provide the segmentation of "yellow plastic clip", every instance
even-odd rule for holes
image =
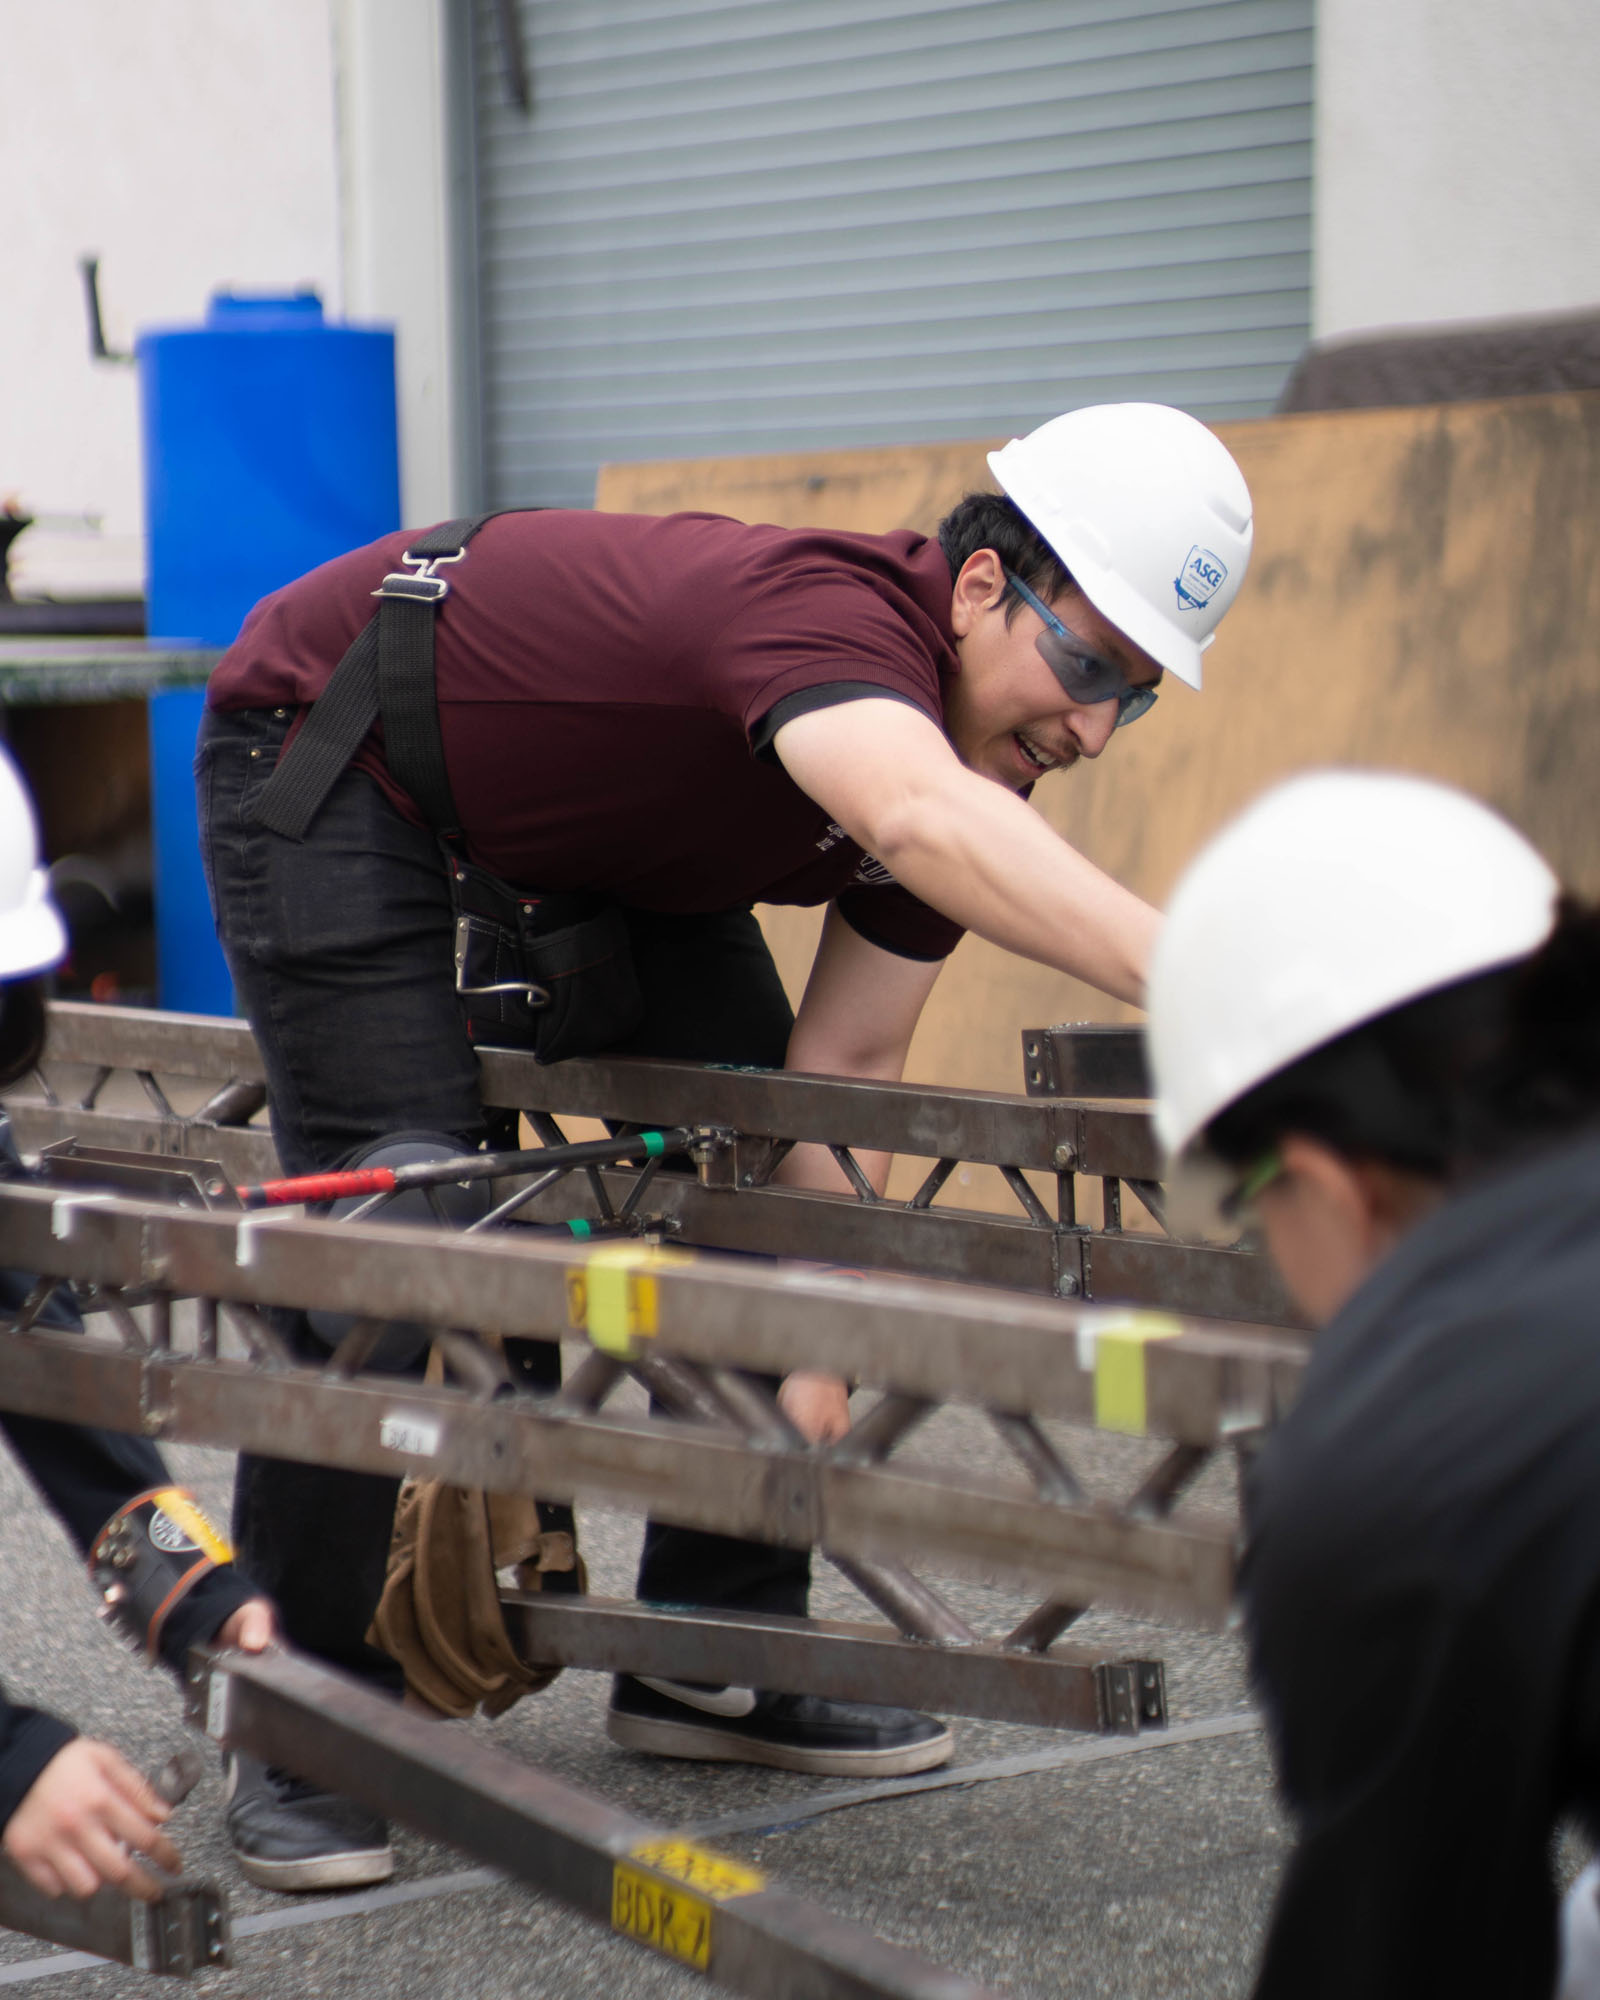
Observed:
[[[585,1331],[594,1346],[622,1360],[636,1352],[640,1340],[654,1337],[659,1332],[659,1289],[656,1275],[663,1269],[683,1268],[695,1261],[688,1252],[630,1243],[598,1247],[582,1264],[566,1268],[568,1319],[573,1328]]]
[[[1147,1433],[1147,1349],[1151,1342],[1175,1338],[1185,1330],[1181,1321],[1165,1314],[1129,1310],[1098,1316],[1080,1329],[1080,1366],[1092,1367],[1094,1380],[1094,1421],[1099,1428],[1134,1435]]]

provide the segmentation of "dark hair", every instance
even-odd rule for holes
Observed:
[[[1073,586],[1070,572],[1008,496],[988,492],[969,492],[940,522],[937,536],[954,581],[969,558],[983,548],[993,549],[1003,564],[1048,603]],[[1004,611],[1008,625],[1022,602],[1008,586]]]
[[[1447,1183],[1469,1179],[1495,1163],[1545,1147],[1600,1121],[1600,908],[1563,896],[1551,936],[1533,956],[1427,993],[1310,1052],[1227,1107],[1207,1126],[1207,1143],[1229,1165],[1249,1166],[1291,1132],[1318,1139],[1348,1158],[1378,1161]]]

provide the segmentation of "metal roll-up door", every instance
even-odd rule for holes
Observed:
[[[1266,413],[1309,334],[1311,0],[512,0],[478,0],[474,40],[478,271],[486,496],[489,504],[590,504],[597,465],[607,462],[1008,434],[1081,403],[1139,397],[1176,403],[1211,421]],[[511,101],[519,53],[531,83],[527,111]]]

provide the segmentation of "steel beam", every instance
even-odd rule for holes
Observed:
[[[347,1223],[187,1211],[150,1203],[13,1185],[0,1189],[0,1243],[10,1266],[111,1286],[342,1312],[528,1338],[553,1337],[569,1327],[567,1277],[597,1253],[512,1231],[463,1238],[416,1225]],[[879,1274],[866,1277],[697,1255],[655,1273],[660,1345],[692,1361],[777,1373],[803,1364],[911,1394],[1094,1422],[1105,1341],[1117,1338],[1126,1318],[959,1285]],[[1145,1430],[1201,1445],[1274,1422],[1292,1396],[1309,1349],[1305,1336],[1258,1327],[1197,1323],[1143,1347]]]
[[[1211,1625],[1226,1618],[1232,1586],[1232,1535],[1225,1529],[1127,1520],[1109,1508],[1050,1504],[981,1476],[834,1463],[824,1452],[752,1447],[732,1432],[644,1416],[554,1416],[527,1398],[484,1404],[455,1389],[375,1376],[339,1381],[320,1371],[117,1351],[73,1334],[6,1335],[0,1358],[0,1406],[27,1414],[369,1472],[439,1478],[455,1484],[645,1509],[674,1524],[795,1547],[822,1546],[848,1559],[943,1562],[1054,1584],[1085,1596]]]
[[[898,1637],[882,1626],[726,1610],[704,1611],[641,1605],[626,1601],[510,1592],[501,1597],[518,1649],[527,1660],[589,1670],[653,1675],[889,1704],[912,1700],[929,1710],[1055,1728],[1129,1733],[1166,1722],[1160,1662],[1103,1657],[1078,1648],[1055,1653],[1026,1652],[998,1645],[938,1646]],[[1147,1689],[1146,1706],[1128,1717],[1123,1685],[1129,1677]]]
[[[1026,1092],[1030,1097],[1148,1099],[1151,1094],[1142,1030],[1136,1027],[1078,1023],[1023,1030],[1022,1041]]]
[[[47,1897],[27,1880],[8,1858],[0,1857],[0,1927],[157,1975],[186,1978],[206,1969],[231,1965],[231,1937],[226,1901],[217,1884],[205,1879],[182,1878],[164,1886],[159,1900],[149,1903],[132,1899],[112,1888],[104,1888],[89,1898]]]
[[[380,1697],[351,1679],[275,1649],[262,1655],[196,1653],[190,1669],[190,1714],[216,1740],[288,1769],[461,1850],[736,1992],[766,2000],[994,2000],[985,1989],[769,1883],[762,1873],[708,1851]]]

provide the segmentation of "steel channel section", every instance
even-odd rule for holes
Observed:
[[[49,1009],[48,1062],[154,1071],[163,1075],[265,1082],[265,1069],[247,1023],[153,1009],[109,1008],[91,1003],[52,1002]]]
[[[511,1760],[440,1723],[413,1715],[349,1679],[286,1652],[191,1656],[191,1715],[221,1742],[290,1769],[483,1861],[600,1922],[623,1929],[614,1900],[619,1864],[681,1898],[682,1878],[638,1855],[672,1835],[556,1778]],[[722,1898],[699,1899],[710,1931],[704,1971],[718,1985],[765,2000],[889,2000],[994,2000],[988,1989],[905,1951],[797,1896],[764,1885]]]
[[[1053,1172],[1072,1170],[1115,1180],[1155,1180],[1162,1169],[1159,1150],[1144,1106],[864,1083],[775,1072],[733,1072],[635,1059],[543,1065],[515,1052],[488,1050],[480,1057],[486,1100],[525,1109],[601,1115],[660,1123],[721,1122],[760,1142],[798,1139]],[[1294,1326],[1298,1316],[1263,1258],[1159,1238],[1043,1227],[1027,1220],[750,1186],[746,1175],[729,1180],[744,1200],[678,1176],[660,1176],[649,1204],[685,1240],[710,1247],[863,1262],[1044,1294],[1113,1300]],[[245,1024],[63,1003],[52,1008],[52,1060],[153,1068],[170,1075],[260,1077],[260,1058]],[[20,1144],[35,1148],[65,1137],[215,1159],[235,1182],[270,1176],[277,1168],[267,1131],[41,1106],[25,1099],[12,1105]],[[1067,1063],[1105,1085],[1129,1079],[1138,1059],[1121,1036],[1047,1030],[1052,1077]],[[558,1222],[599,1213],[586,1183],[569,1179],[530,1208],[526,1219]],[[632,1176],[609,1177],[618,1200],[632,1186]]]
[[[1054,1506],[981,1478],[835,1465],[824,1454],[749,1446],[727,1431],[645,1417],[557,1417],[517,1400],[484,1405],[455,1390],[378,1378],[336,1381],[317,1371],[119,1353],[73,1335],[7,1335],[0,1405],[24,1413],[356,1470],[440,1478],[456,1484],[642,1508],[676,1524],[797,1547],[820,1545],[847,1557],[955,1562],[1210,1626],[1226,1618],[1232,1583],[1232,1535],[1218,1528],[1129,1521],[1109,1509]],[[399,1435],[428,1442],[426,1451],[384,1442]]]
[[[70,1138],[84,1145],[216,1161],[231,1182],[245,1185],[274,1177],[280,1168],[270,1132],[263,1128],[218,1126],[182,1120],[161,1120],[144,1115],[45,1106],[34,1101],[9,1098],[6,1103],[16,1141],[23,1151],[36,1152]]]
[[[1028,1095],[1063,1098],[1148,1099],[1151,1095],[1143,1032],[1139,1028],[1083,1023],[1022,1031],[1025,1084]]]
[[[104,1888],[88,1898],[48,1897],[33,1886],[9,1860],[0,1856],[0,1927],[154,1974],[185,1978],[205,1969],[231,1964],[229,1920],[225,1898],[215,1882],[184,1877],[167,1885],[155,1904],[132,1900],[114,1889]]]
[[[332,1223],[285,1214],[247,1217],[15,1185],[0,1188],[0,1238],[8,1265],[120,1287],[155,1286],[182,1295],[332,1310],[524,1337],[551,1337],[567,1330],[566,1271],[585,1260],[580,1248],[506,1231],[467,1239],[412,1225]],[[656,1273],[661,1347],[692,1361],[772,1372],[806,1364],[907,1393],[1085,1421],[1094,1416],[1094,1315],[1060,1303],[997,1294],[982,1287],[877,1274],[860,1277],[701,1255]],[[1148,1429],[1178,1441],[1205,1445],[1273,1421],[1292,1394],[1309,1349],[1304,1335],[1256,1327],[1198,1324],[1145,1350]]]
[[[728,1071],[633,1058],[541,1065],[529,1054],[490,1049],[479,1056],[485,1101],[495,1106],[660,1123],[725,1124],[753,1137],[817,1142],[1053,1172],[1060,1144],[1076,1147],[1081,1171],[1156,1178],[1154,1154],[1141,1152],[1142,1165],[1118,1167],[1107,1147],[1134,1158],[1132,1134],[1149,1126],[1144,1109],[1100,1104],[1086,1129],[1071,1100],[1045,1100],[1010,1094],[859,1082],[782,1072]],[[247,1025],[153,1010],[100,1008],[84,1003],[53,1003],[47,1061],[152,1071],[173,1076],[262,1081],[264,1069]]]
[[[1295,1325],[1298,1319],[1269,1264],[1255,1255],[1156,1237],[1045,1229],[1024,1219],[945,1209],[912,1210],[899,1203],[865,1204],[848,1197],[778,1188],[739,1189],[737,1199],[683,1176],[658,1176],[651,1187],[648,1209],[669,1222],[684,1241],[708,1248],[860,1263],[1027,1292],[1118,1301],[1268,1324]],[[84,1144],[214,1160],[235,1184],[271,1178],[279,1168],[271,1137],[265,1130],[215,1127],[110,1113],[86,1113],[20,1102],[9,1107],[19,1145],[33,1151],[72,1137]],[[599,1219],[600,1211],[585,1181],[575,1174],[531,1203],[516,1219],[523,1224]],[[614,1205],[620,1205],[636,1178],[626,1171],[601,1171]]]
[[[530,1661],[609,1672],[650,1673],[680,1679],[762,1686],[844,1700],[896,1704],[914,1687],[916,1702],[938,1712],[1093,1732],[1130,1726],[1117,1712],[1117,1671],[1159,1672],[1159,1662],[1110,1660],[1073,1647],[1048,1655],[981,1642],[961,1648],[896,1637],[880,1626],[729,1611],[671,1610],[614,1600],[507,1593],[501,1598],[521,1654]],[[1164,1722],[1164,1710],[1130,1721]]]

